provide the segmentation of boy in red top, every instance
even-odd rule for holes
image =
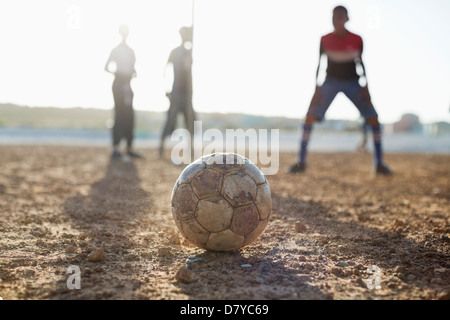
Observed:
[[[337,6],[333,11],[333,18],[334,32],[321,37],[319,64],[316,75],[316,83],[319,72],[321,56],[324,54],[327,55],[328,63],[326,81],[320,86],[316,85],[316,89],[306,116],[305,122],[303,126],[303,133],[298,163],[289,168],[289,172],[294,173],[304,172],[306,168],[306,161],[307,147],[312,128],[314,122],[323,120],[325,114],[328,108],[338,93],[343,92],[353,103],[358,109],[368,125],[372,127],[374,142],[374,154],[376,169],[376,174],[387,175],[392,174],[388,167],[382,162],[381,133],[377,113],[373,107],[367,85],[367,79],[364,88],[359,83],[360,76],[357,72],[357,65],[361,65],[363,73],[361,77],[365,78],[365,69],[362,60],[363,42],[361,37],[349,31],[345,28],[345,24],[349,20],[347,9],[342,6]]]

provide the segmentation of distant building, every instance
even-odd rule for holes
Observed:
[[[429,135],[433,135],[450,134],[450,123],[441,121],[442,122],[439,122],[428,124],[424,126],[424,132]]]
[[[408,114],[410,113],[402,115],[401,119],[393,124],[393,133],[400,133],[405,132],[403,133],[409,132],[407,133],[413,132],[420,133],[424,130],[418,116],[414,114]]]

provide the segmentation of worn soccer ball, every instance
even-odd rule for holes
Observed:
[[[218,251],[231,251],[252,243],[264,230],[268,223],[271,212],[271,192],[269,184],[260,169],[248,159],[237,154],[231,153],[215,153],[198,159],[183,170],[173,189],[171,200],[172,213],[177,226],[184,237],[192,243],[204,249]]]

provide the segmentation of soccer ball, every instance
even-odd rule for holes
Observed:
[[[234,153],[215,153],[201,158],[192,163],[184,169],[174,186],[171,199],[172,213],[177,226],[184,237],[192,243],[204,249],[218,251],[228,251],[237,249],[253,242],[264,230],[268,223],[271,212],[271,192],[270,187],[264,175],[258,167],[246,158]]]

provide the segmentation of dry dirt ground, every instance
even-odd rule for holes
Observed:
[[[371,172],[372,155],[361,153],[329,154],[311,153],[309,171],[303,175],[288,175],[283,170],[296,159],[294,154],[282,154],[280,174],[267,177],[272,189],[273,207],[271,219],[265,231],[254,243],[237,251],[226,253],[209,252],[196,248],[183,239],[174,224],[169,203],[172,187],[183,168],[172,164],[169,159],[157,159],[156,150],[144,149],[145,160],[131,162],[109,161],[110,149],[89,147],[23,146],[0,146],[0,296],[4,299],[449,299],[450,277],[449,241],[450,221],[450,156],[387,154],[386,159],[396,175],[390,178],[375,177]],[[66,269],[72,265],[79,266],[81,274],[81,290],[68,290],[66,282],[69,276]],[[88,255],[98,249],[104,249],[104,255],[97,262],[89,260]],[[367,287],[379,276],[381,289],[371,289]],[[184,282],[175,275],[181,267],[186,267]],[[366,270],[373,265],[379,267],[379,275],[372,274]]]

